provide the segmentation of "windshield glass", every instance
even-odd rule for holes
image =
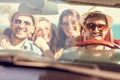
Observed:
[[[106,7],[97,6],[85,5],[79,5],[55,2],[57,11],[53,13],[49,11],[49,12],[43,10],[47,10],[52,9],[52,7],[46,8],[45,9],[41,7],[42,10],[37,13],[38,14],[33,14],[32,10],[27,9],[29,11],[28,13],[23,11],[26,11],[26,7],[24,6],[20,7],[22,3],[0,3],[0,35],[1,33],[0,40],[0,48],[2,56],[5,52],[7,54],[12,53],[13,55],[14,50],[18,50],[19,53],[15,52],[15,54],[20,54],[19,50],[23,53],[25,53],[20,50],[30,51],[34,51],[32,52],[24,52],[28,54],[38,55],[36,56],[51,58],[49,59],[44,58],[47,60],[53,59],[58,60],[77,61],[81,60],[94,61],[94,60],[99,61],[99,60],[94,59],[93,55],[99,57],[97,56],[102,56],[103,60],[104,61],[115,54],[118,55],[120,46],[120,33],[119,29],[120,23],[119,17],[120,19],[120,9],[118,8]],[[88,56],[91,56],[93,60],[89,59]],[[35,10],[34,11],[38,9],[31,8]],[[108,53],[107,55],[105,54]]]

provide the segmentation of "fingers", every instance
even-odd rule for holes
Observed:
[[[50,49],[49,48],[49,46],[46,42],[42,37],[38,37],[35,41],[35,43],[38,47],[43,49],[44,50]]]
[[[54,59],[58,59],[62,56],[64,49],[62,48],[57,52],[55,54]]]
[[[2,39],[0,43],[2,48],[7,49],[13,49],[13,47],[10,43],[10,42],[5,39],[3,39],[3,41]]]
[[[6,39],[5,39],[1,40],[0,44],[1,42],[1,47],[4,48],[8,49],[8,47],[7,43],[8,43]]]

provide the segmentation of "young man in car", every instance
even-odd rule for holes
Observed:
[[[101,40],[110,42],[114,44],[113,35],[111,28],[110,28],[113,22],[113,20],[111,16],[102,12],[103,11],[96,10],[95,11],[91,11],[86,13],[81,16],[80,22],[83,29],[83,41],[90,40],[99,40],[97,41]],[[85,46],[85,48],[99,50],[110,49],[112,49],[108,47],[103,45],[87,45],[89,46]]]
[[[9,37],[4,35],[1,36],[1,40],[0,40],[1,42],[0,43],[2,48],[7,49],[23,49],[30,50],[37,53],[39,55],[43,55],[43,53],[38,47],[33,44],[33,42],[28,40],[29,35],[33,33],[34,32],[34,28],[35,22],[34,17],[31,15],[24,14],[17,12],[15,12],[15,13],[11,15],[10,20],[11,32]]]

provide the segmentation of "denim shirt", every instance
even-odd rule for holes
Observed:
[[[41,49],[36,46],[32,41],[28,40],[26,40],[26,41],[22,48],[23,49],[32,51],[41,56],[43,56],[44,55]]]

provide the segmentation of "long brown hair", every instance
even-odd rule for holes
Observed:
[[[70,15],[75,16],[79,23],[80,17],[80,16],[78,12],[76,10],[72,9],[67,9],[63,11],[60,16],[59,19],[58,27],[57,28],[56,33],[57,37],[56,35],[57,39],[57,44],[58,42],[57,47],[61,47],[64,48],[65,47],[64,44],[65,46],[65,42],[67,38],[67,37],[64,32],[61,26],[62,26],[62,21],[64,16],[69,16]]]

